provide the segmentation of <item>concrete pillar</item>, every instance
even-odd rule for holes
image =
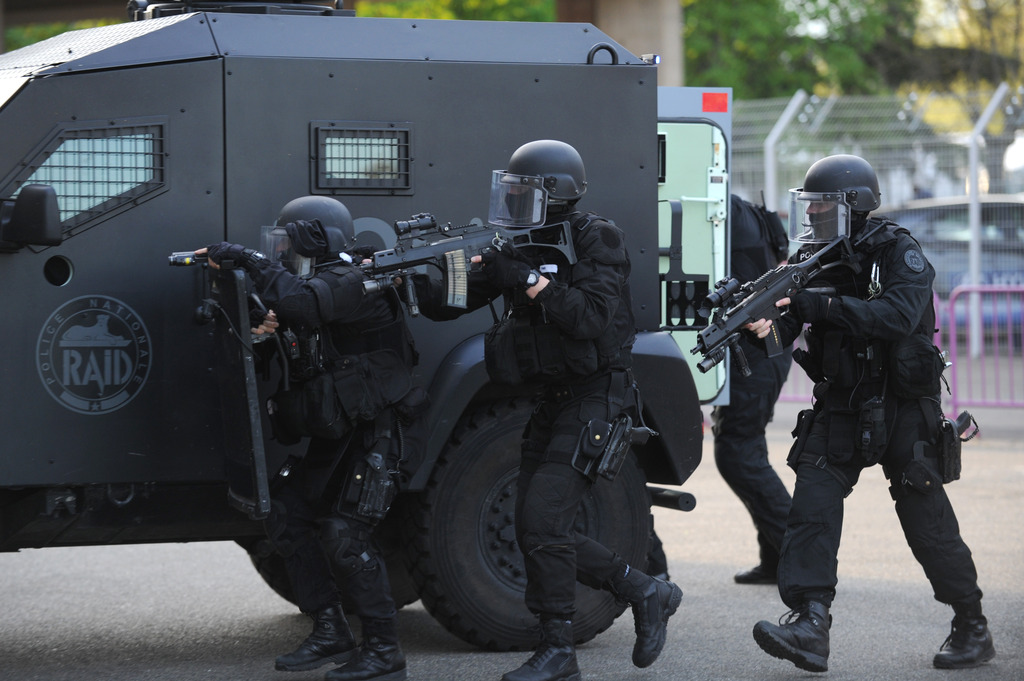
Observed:
[[[660,54],[661,62],[658,71],[658,84],[664,86],[680,86],[684,84],[682,35],[683,19],[681,0],[594,0],[594,19],[592,23],[636,55],[651,53]]]

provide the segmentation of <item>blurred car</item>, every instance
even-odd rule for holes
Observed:
[[[981,219],[980,223],[981,255],[979,281],[969,283],[969,246],[971,239],[969,216],[969,199],[965,196],[922,199],[910,201],[896,208],[878,210],[875,215],[885,215],[908,229],[921,245],[926,256],[936,269],[935,290],[941,299],[948,300],[951,290],[960,284],[973,283],[984,285],[1024,285],[1024,194],[981,195]]]
[[[971,240],[968,196],[958,196],[912,200],[895,208],[877,210],[876,215],[886,216],[909,230],[922,246],[925,254],[936,270],[934,289],[939,298],[936,310],[940,327],[947,327],[951,321],[947,304],[951,293],[957,286],[969,283],[969,247]],[[1024,194],[981,195],[980,243],[981,247],[979,280],[973,283],[984,285],[1023,286],[1024,282]],[[987,335],[1007,336],[1012,345],[1019,347],[1022,322],[1021,295],[993,295],[982,297],[976,304],[981,308],[981,319]],[[970,296],[962,295],[954,301],[956,325],[962,330],[967,326]]]

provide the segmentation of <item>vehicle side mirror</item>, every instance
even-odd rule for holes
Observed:
[[[0,240],[4,246],[18,248],[27,245],[52,246],[62,244],[63,237],[59,209],[56,192],[52,186],[40,184],[24,185],[16,200],[3,200],[0,204]]]

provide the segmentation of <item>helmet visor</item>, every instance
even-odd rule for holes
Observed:
[[[261,231],[261,251],[273,262],[279,262],[291,273],[300,276],[305,276],[309,274],[312,268],[312,262],[311,258],[298,254],[294,248],[291,239],[283,226],[262,226]]]
[[[850,235],[850,208],[846,201],[845,194],[841,192],[806,192],[799,189],[790,190],[791,202],[789,220],[790,239],[799,243],[826,244],[838,238]]]
[[[492,181],[488,222],[495,225],[511,228],[524,228],[545,224],[547,193],[543,186],[543,177],[518,175],[497,170],[492,173]]]

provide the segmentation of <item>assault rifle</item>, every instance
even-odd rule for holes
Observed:
[[[439,224],[431,213],[419,213],[406,220],[400,220],[392,223],[397,239],[395,247],[372,253],[368,262],[358,265],[368,278],[364,283],[364,292],[373,293],[400,285],[404,287],[403,296],[412,316],[420,314],[412,278],[413,268],[423,265],[434,265],[443,272],[447,306],[465,309],[468,299],[468,277],[472,257],[509,246],[514,248],[531,247],[551,248],[560,252],[570,264],[575,264],[576,258],[569,222],[510,230],[476,220],[466,225],[453,227],[451,223]],[[206,263],[206,254],[197,256],[191,251],[173,252],[169,257],[170,266],[189,266]],[[317,264],[318,268],[331,266],[338,261]],[[222,263],[223,268],[229,268],[232,263]]]
[[[830,289],[809,289],[808,284],[825,271],[841,266],[858,269],[853,257],[853,250],[848,237],[840,237],[803,261],[793,264],[781,265],[765,273],[755,280],[741,285],[736,279],[724,279],[716,283],[716,289],[706,297],[700,312],[705,317],[715,310],[708,325],[697,334],[698,345],[690,350],[692,354],[700,353],[703,358],[697,365],[700,372],[705,373],[724,360],[728,349],[733,348],[735,360],[743,376],[750,376],[750,370],[744,354],[738,343],[745,326],[762,318],[773,321],[771,332],[764,338],[767,354],[771,358],[782,353],[783,349],[779,332],[775,323],[787,310],[775,306],[776,302],[785,297],[791,297],[801,290],[813,290],[823,293],[835,293]]]
[[[573,265],[576,261],[569,222],[512,230],[476,221],[466,225],[454,227],[450,223],[439,224],[434,216],[428,213],[420,213],[407,220],[396,221],[393,226],[398,239],[394,247],[373,253],[369,262],[360,266],[369,278],[364,284],[365,292],[374,292],[399,285],[404,286],[404,297],[412,317],[420,314],[412,278],[412,268],[422,265],[433,265],[444,273],[445,297],[446,305],[466,309],[468,298],[468,276],[472,257],[509,246],[516,247],[540,247],[556,249]]]

